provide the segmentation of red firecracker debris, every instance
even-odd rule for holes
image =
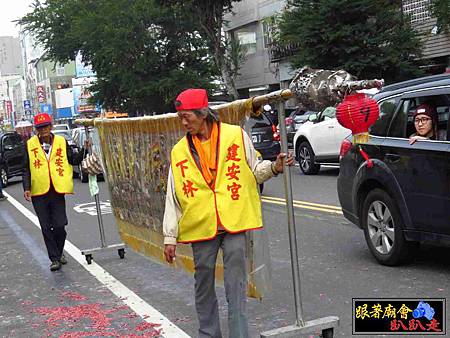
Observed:
[[[135,312],[131,312],[126,314],[125,314],[121,317],[126,318],[131,318],[129,319],[137,318],[138,316]]]
[[[107,332],[103,331],[101,332],[68,332],[63,334],[58,337],[61,338],[75,338],[94,337],[119,337],[121,336],[114,332]]]
[[[151,329],[155,329],[153,328],[157,327],[161,325],[159,324],[144,322],[135,327],[135,331],[145,331]]]
[[[59,307],[49,308],[43,307],[35,309],[34,311],[42,315],[50,316],[46,321],[47,324],[51,326],[59,326],[59,323],[62,322],[67,323],[79,321],[81,319],[88,319],[92,321],[92,327],[96,329],[102,329],[107,328],[110,324],[111,320],[107,317],[105,311],[101,310],[101,305],[97,303],[92,304],[85,304],[76,306],[68,307]]]
[[[82,304],[74,306],[42,307],[35,308],[32,312],[47,317],[43,323],[34,323],[30,325],[35,329],[41,328],[41,332],[45,332],[43,336],[55,337],[55,328],[60,332],[60,330],[66,331],[59,334],[59,338],[109,337],[128,338],[152,338],[161,337],[162,333],[162,329],[156,329],[161,325],[155,323],[141,322],[140,317],[133,312],[129,311],[129,307],[122,305],[114,306],[108,308],[105,304],[94,303],[90,304]],[[62,292],[61,296],[77,301],[86,300],[88,297],[72,292]],[[129,320],[125,323],[121,322],[124,318]],[[115,320],[119,320],[119,323],[112,325]]]
[[[78,293],[70,291],[66,291],[61,293],[61,297],[76,301],[83,301],[88,299],[87,297]]]

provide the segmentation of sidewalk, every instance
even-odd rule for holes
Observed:
[[[88,337],[160,337],[158,326],[143,320],[117,297],[93,277],[77,262],[69,257],[69,263],[57,272],[50,272],[48,259],[40,232],[30,221],[16,211],[10,203],[2,202],[0,208],[0,240],[2,251],[0,258],[1,273],[0,278],[0,337],[60,337],[65,338]]]

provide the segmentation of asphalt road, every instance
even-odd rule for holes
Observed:
[[[434,298],[446,298],[450,290],[450,249],[422,246],[409,265],[392,268],[378,265],[368,251],[362,231],[347,221],[340,212],[336,189],[337,169],[324,169],[316,176],[303,176],[297,166],[292,173],[293,190],[301,276],[302,303],[305,321],[333,315],[340,317],[340,326],[334,335],[338,337],[350,337],[352,330],[352,298]],[[0,277],[0,337],[85,337],[88,331],[91,336],[150,337],[157,334],[156,328],[144,321],[120,299],[95,278],[74,257],[69,257],[69,264],[60,271],[51,274],[40,230],[25,217],[9,201],[0,203],[0,241],[3,253],[0,257],[2,273]],[[93,259],[106,271],[192,337],[196,336],[197,325],[193,294],[193,277],[154,262],[129,250],[122,261],[114,251],[96,254]],[[283,179],[281,175],[264,184],[263,213],[269,237],[273,272],[273,291],[263,302],[248,300],[249,324],[252,338],[259,336],[259,332],[292,324],[295,320],[286,215],[284,204]],[[76,194],[67,198],[67,207],[69,219],[68,240],[80,250],[99,246],[97,217],[87,213],[90,207],[83,204],[92,202],[87,185],[76,180]],[[120,242],[113,216],[109,213],[103,215],[108,244]],[[32,205],[23,200],[20,180],[14,180],[5,191],[32,211]],[[226,304],[223,287],[218,288],[223,333],[226,333]],[[100,182],[101,202],[109,199],[106,183]]]

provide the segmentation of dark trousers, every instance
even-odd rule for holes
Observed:
[[[246,312],[246,293],[247,287],[245,250],[246,238],[245,233],[233,234],[229,233],[218,234],[213,240],[192,243],[193,254],[195,266],[195,299],[196,307],[199,323],[199,338],[222,338],[219,319],[218,303],[215,290],[215,267],[217,255],[220,248],[222,248],[224,269],[224,282],[227,304],[228,302],[228,329],[230,338],[249,338]]]
[[[66,238],[65,226],[68,224],[67,219],[64,194],[58,194],[52,188],[46,195],[32,197],[32,202],[41,227],[44,240],[48,253],[49,258],[52,262],[60,259],[63,252],[64,245]]]

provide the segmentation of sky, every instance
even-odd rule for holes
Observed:
[[[33,2],[33,0],[0,0],[1,7],[0,14],[0,36],[13,36],[18,37],[19,30],[19,26],[15,26],[15,23],[11,22],[21,17],[31,10],[30,6]]]

